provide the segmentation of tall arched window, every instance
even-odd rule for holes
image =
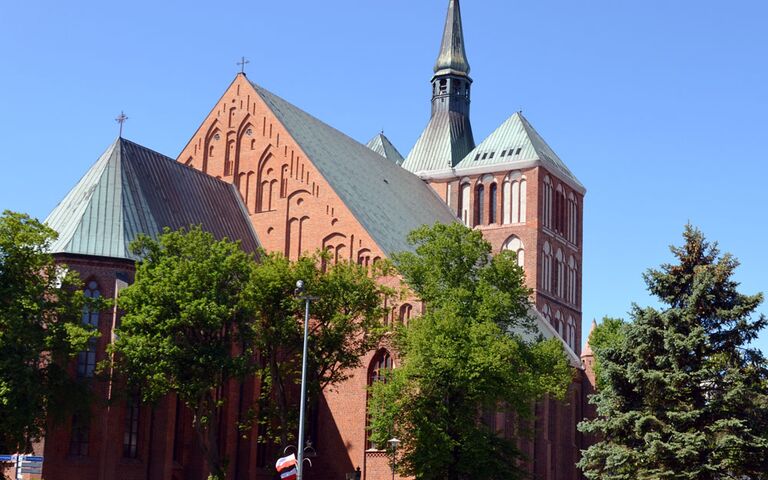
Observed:
[[[469,182],[461,184],[460,197],[460,216],[461,220],[466,226],[470,226],[470,207],[471,187]]]
[[[549,305],[545,304],[544,304],[541,311],[542,315],[547,322],[551,324],[551,313]]]
[[[554,279],[555,293],[558,297],[563,298],[565,293],[564,286],[565,281],[564,268],[564,258],[562,250],[558,249],[555,255],[555,266]]]
[[[368,384],[372,385],[376,382],[383,381],[381,382],[386,382],[390,379],[390,374],[393,368],[393,364],[391,355],[386,349],[382,349],[374,357],[369,368],[369,373]]]
[[[484,209],[485,193],[485,189],[483,184],[478,184],[475,188],[474,211],[474,226],[480,225],[484,223]]]
[[[567,301],[575,305],[576,303],[577,281],[577,270],[575,258],[572,256],[570,256],[568,262],[568,273],[567,296]]]
[[[509,250],[515,252],[517,256],[517,261],[519,266],[522,267],[524,266],[525,256],[525,252],[523,242],[517,236],[513,235],[508,239],[505,242],[503,246],[503,250]]]
[[[512,172],[505,178],[503,186],[503,224],[516,223],[526,223],[527,198],[527,181],[524,176],[520,176],[519,172]]]
[[[541,284],[544,291],[551,292],[552,288],[551,280],[552,270],[552,255],[551,248],[549,242],[545,242],[543,246],[542,253]]]
[[[561,338],[565,339],[565,331],[564,324],[561,313],[560,311],[557,311],[555,315],[553,326],[557,331]]]
[[[400,307],[399,312],[399,320],[401,324],[406,324],[409,319],[411,318],[412,314],[412,304],[406,303]]]
[[[552,182],[549,176],[545,176],[543,181],[542,208],[543,222],[544,226],[549,228],[553,228],[552,221],[552,207],[553,187]]]
[[[498,189],[496,183],[492,183],[489,188],[489,224],[493,224],[497,222],[497,209],[498,205],[497,201]]]
[[[518,223],[526,223],[527,197],[527,181],[525,177],[520,178],[519,195],[520,195],[519,208],[519,212]]]
[[[578,208],[576,199],[574,193],[569,193],[568,198],[568,231],[567,236],[568,240],[575,244],[577,243],[578,231]]]
[[[77,364],[77,376],[80,378],[89,378],[93,376],[96,364],[96,356],[97,338],[90,338],[85,350],[78,353]],[[92,327],[98,331],[99,326],[99,312],[87,305],[83,307],[82,318],[82,324]],[[96,299],[100,297],[100,293],[98,285],[96,281],[92,280],[88,283],[83,295],[87,298]]]
[[[573,317],[569,315],[567,325],[567,337],[568,335],[567,341],[569,345],[574,352],[576,351],[576,333],[575,322]]]
[[[508,175],[504,180],[502,188],[502,223],[507,224],[511,223],[511,204],[512,200],[511,191],[511,181]]]

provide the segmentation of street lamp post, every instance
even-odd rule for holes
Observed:
[[[305,417],[307,386],[306,384],[307,370],[308,336],[308,328],[310,307],[310,303],[314,298],[306,294],[304,281],[298,280],[296,286],[296,293],[304,296],[300,297],[305,300],[304,330],[303,343],[301,389],[301,400],[300,409],[299,430],[297,452],[298,456],[297,461],[297,480],[303,480],[303,471],[305,435],[304,427],[305,425]]]
[[[397,449],[401,441],[394,437],[387,442],[391,448],[392,452],[392,480],[396,479],[395,478],[396,464],[396,455]]]

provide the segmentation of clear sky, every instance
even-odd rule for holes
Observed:
[[[626,316],[632,302],[651,304],[641,277],[643,270],[671,259],[667,245],[680,242],[684,224],[690,221],[742,261],[737,278],[748,293],[768,290],[768,258],[765,253],[768,162],[765,144],[768,137],[768,2],[761,0],[716,1],[712,0],[574,1],[463,0],[464,33],[473,76],[472,121],[477,142],[519,108],[588,189],[584,215],[584,322],[607,315]],[[216,1],[40,1],[3,2],[0,14],[0,209],[13,209],[44,218],[118,134],[114,118],[124,109],[129,118],[124,136],[175,158],[236,74],[239,57],[249,58],[248,77],[363,143],[382,129],[405,156],[428,121],[431,71],[438,50],[447,0]],[[768,332],[758,343],[768,353]]]

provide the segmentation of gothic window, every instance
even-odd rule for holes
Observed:
[[[564,284],[565,280],[564,269],[564,259],[562,250],[558,248],[555,258],[555,266],[554,279],[555,293],[558,297],[563,298],[564,296]]]
[[[484,219],[484,213],[485,189],[482,184],[478,184],[475,189],[474,210],[474,225],[476,226],[482,224]]]
[[[446,93],[447,89],[447,81],[446,79],[442,79],[439,81],[440,89],[440,93],[442,94]]]
[[[139,425],[140,403],[140,398],[138,394],[134,393],[129,398],[126,406],[125,425],[123,444],[123,456],[126,458],[137,458],[138,454],[138,439]]]
[[[468,182],[461,185],[461,189],[460,196],[460,217],[465,226],[470,226],[470,205],[471,187]]]
[[[555,199],[555,212],[554,210],[555,223],[554,227],[556,231],[562,235],[566,235],[565,222],[565,196],[561,185],[558,185],[556,190]]]
[[[369,370],[368,384],[371,385],[379,381],[386,382],[389,380],[390,374],[393,368],[393,362],[390,353],[386,350],[382,348],[376,355],[372,361]]]
[[[497,195],[498,195],[496,183],[492,183],[489,188],[489,224],[493,224],[497,221],[496,217],[497,213]]]
[[[545,176],[544,181],[542,204],[543,223],[545,227],[553,228],[552,221],[552,205],[553,189],[552,182],[549,176]]]
[[[411,318],[412,314],[412,305],[406,303],[401,306],[399,310],[399,320],[401,324],[406,324],[409,319]]]
[[[572,316],[569,315],[567,325],[567,343],[575,353],[576,347],[575,322]]]
[[[515,252],[517,256],[517,261],[519,266],[522,267],[524,266],[525,256],[524,246],[522,241],[518,237],[513,235],[505,242],[503,246],[503,250],[507,250]]]
[[[574,257],[570,255],[568,262],[568,270],[567,301],[572,304],[576,305],[577,289],[577,277],[578,279],[576,262]]]
[[[551,292],[552,259],[552,255],[551,248],[549,242],[545,242],[543,246],[542,262],[541,277],[542,281],[541,283],[543,291]]]
[[[567,237],[570,242],[576,244],[578,235],[578,208],[576,199],[574,193],[569,193],[568,198],[568,228]]]
[[[544,304],[541,311],[542,315],[547,322],[551,324],[551,314],[549,305],[545,304]]]
[[[527,198],[527,181],[525,177],[521,177],[519,184],[519,212],[518,223],[526,223]]]
[[[88,455],[89,443],[89,425],[87,419],[80,415],[77,414],[72,416],[72,424],[69,448],[69,456],[75,456],[84,457]]]
[[[89,378],[93,376],[96,364],[96,356],[97,338],[90,338],[85,350],[78,353],[77,364],[77,376],[80,378]],[[97,331],[99,327],[99,312],[86,305],[83,307],[82,318],[82,324],[91,327]],[[100,297],[100,293],[98,285],[96,281],[92,280],[88,282],[87,287],[84,292],[84,297],[89,298],[96,299]]]
[[[565,339],[565,331],[562,316],[560,311],[557,311],[555,315],[553,326],[557,331],[561,338]]]

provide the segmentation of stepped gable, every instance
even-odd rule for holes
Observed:
[[[424,225],[431,225],[437,222],[446,223],[455,222],[457,218],[431,188],[420,179],[374,151],[263,88],[251,82],[254,89],[346,206],[372,238],[387,255],[413,249],[407,242],[409,232]]]
[[[404,159],[396,148],[382,132],[373,137],[367,144],[368,148],[399,165],[403,163]]]
[[[559,177],[583,194],[587,190],[554,151],[531,125],[520,111],[511,116],[473,150],[461,161],[455,167],[458,174],[463,170],[476,169],[493,166],[505,167],[512,169],[527,167],[534,165],[541,165],[554,175]]]
[[[51,253],[65,253],[135,260],[139,258],[128,249],[130,244],[141,232],[156,238],[166,226],[173,230],[198,224],[218,238],[240,240],[244,251],[256,253],[259,243],[239,195],[233,186],[183,165],[168,157],[122,138],[118,138],[50,214],[45,222],[60,234],[51,247]]]

